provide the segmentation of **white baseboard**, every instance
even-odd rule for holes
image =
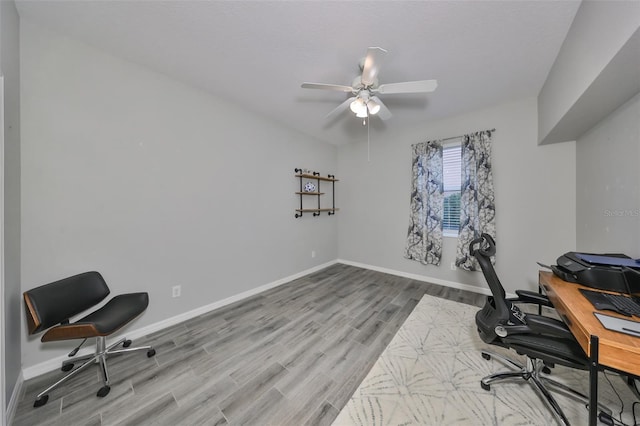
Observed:
[[[6,425],[9,425],[13,423],[13,418],[14,418],[19,400],[22,394],[22,390],[24,382],[24,375],[20,372],[12,393],[11,397],[7,406],[5,414]]]
[[[491,295],[491,291],[487,288],[474,286],[447,280],[415,274],[405,272],[356,262],[340,259],[336,262],[353,266],[376,271],[420,281],[441,285],[447,287],[459,289],[486,295]]]
[[[125,336],[133,340],[137,339],[222,307],[284,284],[337,263],[344,264],[407,278],[487,295],[491,294],[489,289],[421,275],[340,259],[336,259],[289,276],[210,304],[195,309],[135,330],[127,331]],[[19,379],[21,389],[23,381],[60,368],[61,363],[69,357],[63,355],[23,369]],[[78,352],[77,356],[93,353],[94,348],[84,348]],[[507,297],[514,297],[508,293]]]
[[[188,320],[211,311],[284,284],[337,263],[337,259],[289,276],[255,288],[195,309],[138,329],[125,331],[127,338],[134,340]],[[61,363],[69,358],[65,355],[63,355],[23,369],[22,374],[23,380],[27,380],[32,378],[60,368]],[[86,355],[93,352],[94,348],[84,348],[78,352],[76,356]],[[118,336],[114,334],[114,339],[117,340]]]

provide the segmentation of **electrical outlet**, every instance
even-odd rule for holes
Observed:
[[[180,297],[181,295],[181,286],[179,285],[177,285],[172,287],[172,297],[175,298]]]
[[[451,262],[450,267],[452,271],[453,271],[457,270],[457,266],[456,266],[455,262]]]
[[[316,253],[315,250],[312,250],[311,253],[311,257],[314,258],[316,257]]]

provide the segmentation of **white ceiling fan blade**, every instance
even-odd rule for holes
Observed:
[[[371,96],[371,100],[375,101],[380,107],[380,110],[375,114],[383,120],[387,120],[387,119],[391,118],[392,115],[390,111],[380,99],[376,96]]]
[[[383,58],[387,51],[379,47],[369,47],[364,61],[362,74],[361,81],[364,86],[368,86],[372,85],[375,81]]]
[[[418,81],[384,84],[380,85],[374,92],[382,94],[411,93],[422,93],[433,92],[437,87],[437,80],[421,80],[423,81]]]
[[[337,107],[328,113],[325,119],[329,121],[332,120],[341,113],[347,109],[350,105],[356,98],[355,96],[349,98],[342,103]]]
[[[302,88],[313,89],[318,89],[331,90],[343,92],[353,92],[353,88],[349,86],[341,85],[330,84],[320,83],[310,83],[306,82],[301,85]]]

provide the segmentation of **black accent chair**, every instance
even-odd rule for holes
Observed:
[[[88,338],[96,338],[96,353],[65,360],[62,364],[62,371],[72,371],[36,396],[34,408],[47,404],[49,392],[93,364],[100,364],[103,381],[103,387],[97,392],[97,396],[104,397],[110,392],[110,384],[106,361],[108,357],[134,351],[147,351],[147,356],[152,357],[157,352],[150,346],[131,348],[131,340],[123,338],[107,347],[105,338],[117,331],[145,311],[148,305],[148,296],[146,292],[126,294],[115,296],[100,308],[72,323],[69,319],[97,305],[109,295],[110,290],[99,272],[86,272],[32,289],[23,293],[29,333],[31,335],[47,330],[40,340],[44,342],[77,339],[84,339],[82,343],[70,353],[68,357],[73,357]],[[73,371],[74,363],[87,360]],[[113,349],[121,344],[124,349]]]
[[[510,370],[489,375],[480,380],[483,389],[489,390],[492,383],[502,380],[513,379],[523,379],[532,385],[541,395],[559,422],[565,425],[570,425],[568,420],[547,386],[555,388],[565,394],[587,404],[589,400],[587,396],[541,374],[550,372],[549,368],[556,364],[583,370],[588,370],[588,358],[568,328],[562,321],[550,317],[522,312],[515,303],[521,303],[553,307],[546,297],[535,292],[520,290],[516,291],[518,298],[506,298],[505,291],[492,265],[491,258],[496,253],[495,242],[491,236],[485,233],[470,243],[470,252],[478,261],[492,294],[487,300],[483,308],[477,312],[475,319],[480,338],[486,343],[512,349],[526,358],[526,366],[501,355],[483,350],[481,355],[488,360],[493,357],[510,367]],[[600,407],[610,414],[610,409]]]

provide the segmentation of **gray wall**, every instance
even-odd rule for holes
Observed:
[[[150,308],[132,327],[145,326],[269,283],[337,258],[337,216],[294,218],[298,183],[294,177],[295,166],[336,174],[337,149],[286,128],[154,72],[105,54],[82,43],[48,32],[23,19],[21,26],[22,86],[22,286],[25,290],[84,270],[101,270],[114,294],[136,290],[150,292]],[[68,351],[70,345],[42,345],[37,338],[24,339],[22,356],[25,368]],[[182,284],[182,298],[171,298],[171,286]]]
[[[542,141],[557,125],[600,75],[603,70],[635,32],[640,24],[640,1],[582,1],[569,31],[552,68],[538,97],[539,125],[539,140]]]
[[[633,98],[595,126],[576,143],[577,172],[576,202],[577,218],[577,250],[589,252],[622,252],[636,258],[640,256],[640,94],[636,94]]]
[[[637,94],[639,78],[638,65],[640,14],[640,2],[600,1],[583,1],[538,98],[539,120],[539,141],[549,136],[547,141],[563,140],[562,135],[572,135],[576,142],[576,245],[578,250],[597,252],[623,252],[636,257],[640,256],[640,182],[640,123],[640,101]]]
[[[339,254],[341,259],[387,268],[404,273],[487,288],[481,274],[462,271],[450,271],[450,263],[454,260],[457,239],[445,238],[443,258],[440,266],[427,266],[402,258],[409,216],[411,144],[427,140],[455,136],[474,131],[495,128],[493,147],[494,180],[497,206],[496,217],[498,253],[497,270],[508,292],[520,288],[537,288],[537,261],[552,263],[561,254],[575,247],[575,142],[544,146],[537,146],[537,119],[536,98],[531,98],[408,129],[397,134],[381,137],[372,127],[371,132],[371,161],[367,163],[366,132],[363,130],[363,142],[339,147],[339,173],[344,180],[340,190]]]
[[[21,212],[20,157],[20,77],[19,54],[19,18],[13,1],[0,1],[0,69],[4,79],[4,204],[4,242],[5,258],[4,271],[5,297],[2,309],[4,317],[5,359],[5,395],[8,403],[21,370],[21,304],[20,246]]]

